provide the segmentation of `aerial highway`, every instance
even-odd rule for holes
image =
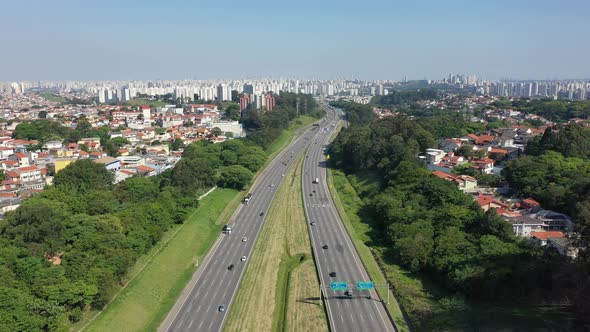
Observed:
[[[326,157],[325,152],[330,141],[330,137],[335,129],[335,122],[331,121],[320,128],[320,135],[316,136],[306,154],[302,179],[305,210],[315,259],[322,286],[331,331],[397,331],[393,323],[387,313],[384,305],[374,290],[357,290],[355,286],[358,281],[369,282],[370,279],[359,257],[335,207],[327,185]],[[330,290],[330,282],[347,282],[347,290]]]
[[[286,148],[274,159],[258,177],[251,189],[252,197],[248,204],[241,204],[232,217],[228,224],[232,226],[231,234],[222,234],[213,246],[163,323],[159,326],[159,331],[220,331],[222,327],[243,274],[249,261],[249,258],[275,193],[284,176],[295,161],[316,138],[324,134],[314,126],[310,130],[304,131]],[[336,117],[335,112],[328,112],[327,117],[317,122],[327,123],[335,123]]]

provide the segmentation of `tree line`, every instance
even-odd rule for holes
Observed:
[[[394,108],[400,105],[417,103],[415,102],[426,100],[433,100],[439,97],[440,93],[435,89],[426,88],[424,89],[398,91],[394,90],[385,95],[375,96],[371,101],[371,103],[382,107]]]
[[[512,100],[504,99],[498,100],[491,104],[492,107],[506,109],[510,108],[519,111],[530,114],[535,114],[543,117],[549,120],[557,122],[565,122],[573,118],[590,119],[590,101],[574,101],[543,99],[529,99],[521,98]]]
[[[288,128],[290,121],[296,118],[300,115],[307,115],[317,118],[321,118],[326,113],[318,105],[312,96],[308,94],[296,94],[282,91],[280,95],[275,95],[276,105],[272,111],[260,110],[249,110],[244,113],[242,117],[242,123],[248,131],[247,140],[266,149],[277,139],[283,130]],[[297,109],[297,103],[299,103],[299,109]]]

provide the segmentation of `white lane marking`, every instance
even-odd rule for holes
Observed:
[[[192,326],[194,322],[194,318],[193,321],[192,319],[189,325],[188,328],[189,330]]]
[[[201,308],[202,305],[199,305],[198,309],[197,307],[197,312],[199,312]]]
[[[201,327],[204,321],[202,320],[199,325],[197,329],[197,331],[200,331],[201,329]]]
[[[208,313],[209,312],[211,308],[211,304],[210,304],[207,309],[206,312]]]

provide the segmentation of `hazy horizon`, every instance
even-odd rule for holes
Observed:
[[[5,31],[4,52],[0,52],[0,81],[73,80],[83,81],[128,80],[236,79],[258,77],[317,79],[353,78],[363,80],[441,79],[451,73],[473,74],[489,80],[505,79],[536,80],[590,78],[590,45],[585,40],[590,24],[585,16],[590,8],[589,1],[567,0],[558,2],[522,0],[482,3],[465,0],[405,2],[399,1],[324,1],[320,4],[307,0],[281,5],[268,0],[245,2],[226,1],[222,4],[208,0],[196,4],[189,1],[175,0],[166,2],[133,0],[122,3],[111,0],[90,3],[68,0],[54,2],[36,1],[6,3],[0,17],[0,28]]]

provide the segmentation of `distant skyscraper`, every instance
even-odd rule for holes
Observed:
[[[217,87],[217,100],[220,101],[225,101],[230,99],[229,90],[225,84],[219,84]]]
[[[251,84],[244,84],[243,88],[243,92],[249,94],[254,94],[254,86]]]
[[[268,111],[272,111],[275,106],[275,97],[270,93],[266,93],[264,101],[265,107]]]
[[[377,86],[376,93],[378,95],[384,95],[384,86],[380,84]]]
[[[250,104],[250,95],[246,93],[244,93],[240,98],[240,114],[243,115],[243,112],[249,108]]]

